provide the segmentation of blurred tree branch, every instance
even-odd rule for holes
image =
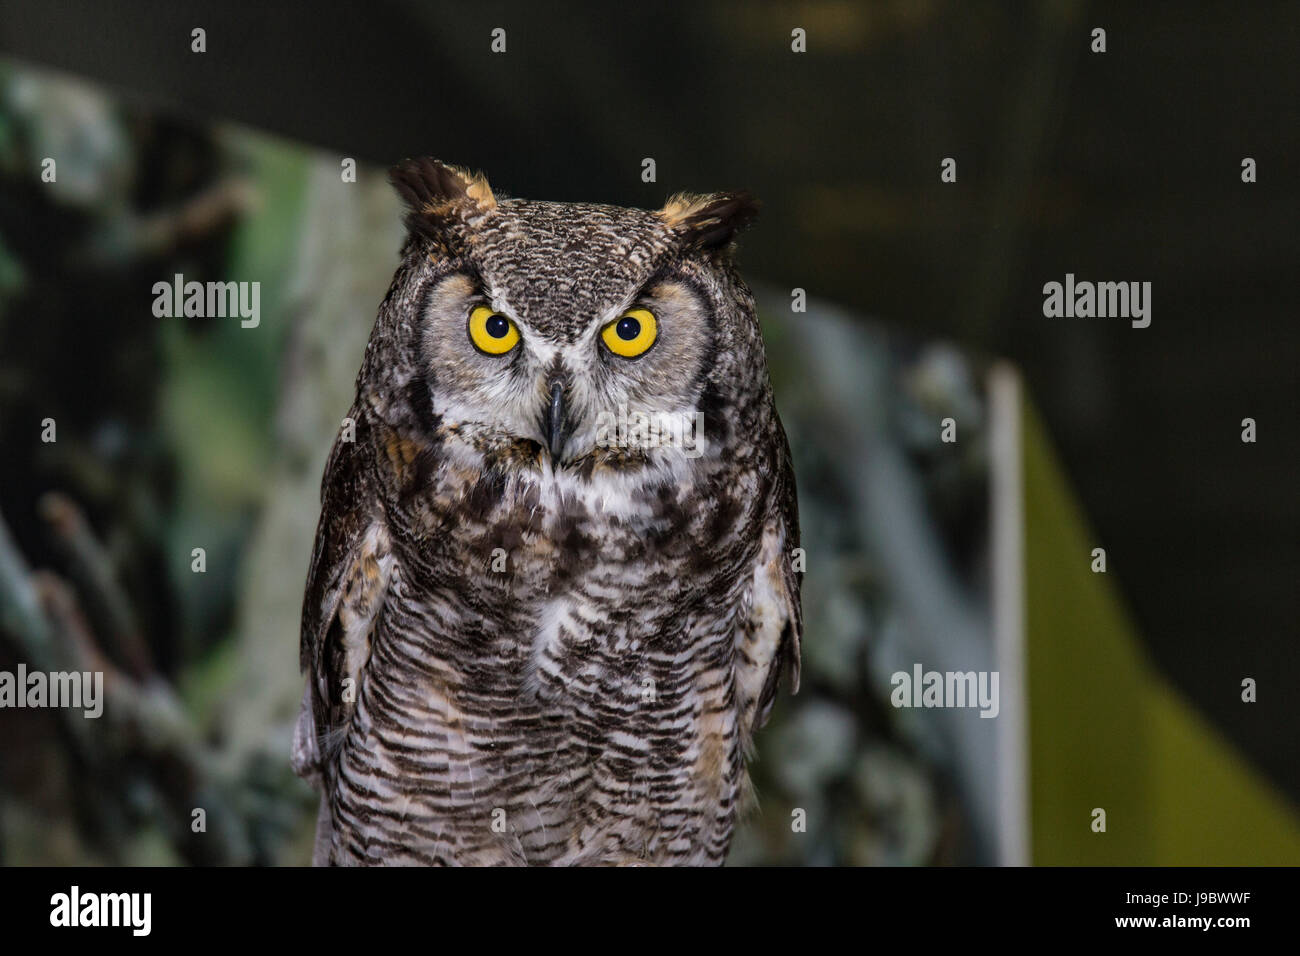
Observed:
[[[140,677],[117,666],[103,648],[105,643],[121,642],[124,631],[106,642],[82,610],[84,589],[101,589],[98,600],[114,608],[110,628],[131,621],[130,605],[116,585],[101,548],[77,506],[66,497],[50,495],[41,508],[54,533],[74,551],[82,593],[52,571],[31,571],[0,518],[0,628],[16,644],[21,660],[46,673],[86,672],[103,675],[103,711],[97,720],[74,708],[57,708],[58,721],[74,743],[72,793],[103,793],[105,781],[111,781],[115,807],[96,799],[80,800],[81,809],[92,814],[101,847],[113,859],[127,839],[122,829],[131,809],[152,804],[163,808],[164,833],[182,858],[193,863],[235,864],[249,862],[253,854],[232,803],[241,781],[223,774],[178,701],[170,685],[146,669]],[[188,825],[197,809],[205,811],[205,827],[197,833]],[[76,776],[95,775],[96,787],[79,787]],[[149,795],[143,802],[137,788],[143,783]]]

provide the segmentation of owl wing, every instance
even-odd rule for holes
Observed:
[[[765,723],[774,703],[781,674],[788,671],[791,693],[798,693],[802,628],[800,571],[796,570],[795,551],[799,546],[798,510],[792,462],[785,433],[778,419],[776,425],[774,480],[768,499],[758,555],[754,567],[748,615],[737,632],[737,689],[741,707],[742,739],[748,742],[753,732]]]
[[[354,441],[335,440],[322,481],[321,510],[303,603],[299,665],[307,672],[307,681],[294,739],[293,764],[297,774],[313,780],[340,743],[359,690],[360,675],[369,658],[371,634],[386,599],[393,563],[389,534],[383,513],[361,459],[367,445],[360,424]],[[354,422],[362,422],[355,409],[350,413]]]

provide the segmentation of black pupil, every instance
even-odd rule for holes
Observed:
[[[637,319],[630,317],[624,317],[618,323],[616,327],[616,333],[618,337],[626,341],[631,341],[637,338],[641,331],[641,327],[640,323]]]
[[[488,318],[485,328],[488,334],[494,338],[505,338],[509,331],[509,321],[499,314],[495,314]]]

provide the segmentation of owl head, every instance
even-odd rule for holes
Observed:
[[[390,175],[408,210],[403,260],[376,325],[359,385],[368,384],[372,410],[396,428],[434,434],[447,452],[489,456],[502,463],[588,473],[597,468],[635,469],[697,455],[726,434],[723,409],[756,400],[766,385],[766,369],[751,296],[736,274],[731,259],[734,236],[757,214],[756,202],[745,192],[674,196],[657,212],[592,204],[533,201],[496,196],[484,177],[427,158],[402,162]]]

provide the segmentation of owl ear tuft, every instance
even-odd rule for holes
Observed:
[[[746,190],[701,195],[681,193],[674,195],[657,214],[677,234],[684,247],[710,253],[726,248],[740,231],[756,219],[760,206],[757,200]]]
[[[403,160],[390,170],[390,181],[408,208],[406,223],[411,232],[441,241],[446,237],[450,227],[467,223],[495,208],[496,199],[487,180],[482,174],[446,164],[429,157]]]

